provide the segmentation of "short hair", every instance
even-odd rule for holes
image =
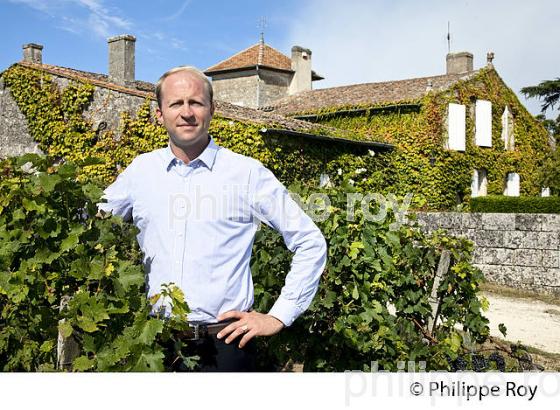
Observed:
[[[162,87],[163,81],[169,76],[175,73],[180,72],[185,72],[190,74],[200,79],[203,83],[208,93],[209,99],[211,104],[213,101],[213,89],[212,85],[210,81],[202,71],[193,66],[179,66],[171,69],[164,73],[158,80],[156,84],[155,90],[156,98],[158,105],[161,109]]]

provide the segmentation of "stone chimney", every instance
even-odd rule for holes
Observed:
[[[34,63],[38,64],[42,64],[42,52],[43,46],[38,44],[33,43],[29,43],[22,46],[23,50],[23,61],[26,62]]]
[[[473,70],[473,54],[466,52],[460,52],[458,53],[451,53],[447,54],[446,58],[447,68],[447,74],[458,74],[467,72]]]
[[[125,82],[134,81],[135,77],[135,44],[136,38],[131,35],[119,35],[108,39],[109,55],[109,79],[118,84],[125,84]]]
[[[290,84],[288,91],[289,96],[303,91],[307,91],[312,89],[311,50],[303,48],[299,46],[292,47],[291,64],[291,69],[295,72]]]

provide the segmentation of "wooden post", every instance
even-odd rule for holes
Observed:
[[[440,300],[437,296],[437,291],[442,279],[447,272],[450,266],[451,254],[449,250],[445,249],[442,252],[435,277],[434,276],[434,281],[429,299],[429,301],[431,308],[431,315],[428,319],[428,331],[433,335],[435,331],[436,327],[437,317],[439,313]]]
[[[57,352],[57,370],[65,370],[67,371],[72,369],[72,363],[74,359],[80,355],[80,349],[78,344],[71,334],[67,339],[61,334],[60,329],[58,333]],[[60,304],[59,311],[63,311],[68,304],[70,297],[68,296],[62,296]],[[58,323],[64,323],[65,319],[61,319]]]

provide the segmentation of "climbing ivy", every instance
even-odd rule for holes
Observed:
[[[407,192],[413,192],[418,200],[417,205],[425,203],[428,209],[452,209],[459,203],[466,205],[470,195],[471,176],[474,169],[487,169],[488,194],[502,195],[507,172],[517,172],[521,177],[521,195],[535,196],[540,194],[542,175],[538,172],[551,153],[546,131],[519,102],[513,91],[506,86],[494,69],[484,68],[471,78],[454,83],[448,90],[430,93],[418,100],[404,101],[388,109],[387,104],[334,107],[330,109],[295,114],[296,116],[315,114],[314,122],[349,130],[356,130],[359,138],[394,143],[397,148],[388,166],[394,174],[394,191],[402,195]],[[447,106],[451,102],[467,105],[466,127],[467,135],[465,153],[445,149]],[[474,145],[474,105],[477,98],[492,102],[492,149]],[[502,126],[501,117],[506,105],[514,117],[515,150],[507,151],[501,138]],[[417,104],[420,109],[411,111],[410,106]]]
[[[80,160],[86,157],[94,144],[94,134],[89,123],[83,118],[82,113],[93,97],[94,87],[89,84],[72,83],[61,92],[48,74],[18,66],[14,66],[4,72],[3,77],[19,107],[27,119],[29,131],[34,140],[39,143],[39,148],[55,157],[63,157],[69,160]]]

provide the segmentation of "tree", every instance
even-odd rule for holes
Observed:
[[[560,114],[555,120],[546,118],[545,114],[540,114],[534,117],[539,120],[556,142],[557,147],[560,143]]]
[[[560,149],[557,148],[545,161],[543,165],[542,172],[542,178],[543,186],[546,186],[550,188],[553,195],[560,195]]]
[[[544,101],[541,107],[541,115],[535,116],[545,127],[554,138],[557,145],[560,143],[560,114],[555,120],[547,119],[544,115],[549,108],[553,109],[556,104],[560,102],[560,78],[556,78],[555,80],[546,80],[535,86],[530,86],[522,88],[521,91],[525,96],[527,98],[537,98]]]
[[[560,99],[560,78],[556,78],[555,80],[549,80],[543,81],[539,84],[535,86],[530,86],[522,88],[521,91],[525,96],[527,98],[536,98],[544,100],[541,110],[544,113],[549,108],[553,109],[556,103],[558,103]]]
[[[537,115],[536,117],[545,127],[556,142],[556,145],[560,144],[560,114],[555,120],[546,118],[544,114],[549,108],[554,109],[555,105],[560,102],[560,78],[556,78],[555,80],[546,80],[535,86],[530,86],[522,88],[521,91],[525,96],[527,98],[537,98],[544,101],[541,107],[541,115]]]
[[[560,77],[553,80],[546,80],[535,86],[522,87],[521,92],[528,98],[537,98],[544,101],[541,107],[542,114],[535,116],[544,126],[556,142],[556,148],[560,143],[560,115],[554,120],[546,118],[544,114],[549,108],[553,109],[556,104],[560,102]],[[560,193],[560,152],[557,148],[555,151],[545,162],[542,169],[543,180],[544,186],[549,186],[554,194]]]

